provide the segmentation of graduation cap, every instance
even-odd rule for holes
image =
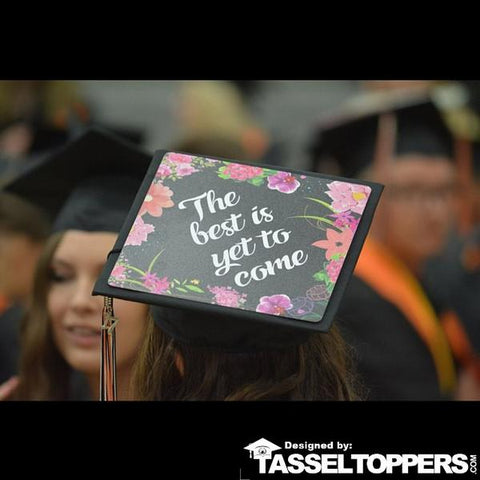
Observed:
[[[119,232],[123,222],[151,160],[151,156],[134,145],[104,129],[93,127],[84,131],[73,140],[31,164],[22,172],[3,187],[5,191],[15,194],[42,208],[53,221],[53,232],[71,229],[86,231],[98,231]]]
[[[282,448],[264,438],[262,438],[243,448],[250,452],[250,458],[261,458],[272,459],[272,452]]]
[[[407,154],[420,154],[430,156],[440,156],[453,159],[455,154],[453,136],[444,119],[441,111],[429,97],[416,95],[405,97],[391,96],[390,100],[383,96],[379,97],[382,101],[373,102],[369,107],[345,109],[336,115],[329,115],[317,124],[310,150],[313,159],[314,169],[318,169],[318,162],[330,158],[338,163],[341,175],[349,177],[357,176],[362,170],[378,161],[384,161],[381,157],[389,154],[397,157]],[[381,121],[390,116],[390,122],[386,121]]]
[[[160,328],[179,342],[230,352],[246,352],[288,347],[305,342],[312,333],[328,331],[359,254],[383,187],[379,184],[286,169],[216,157],[205,157],[187,153],[157,150],[115,245],[94,288],[93,294],[150,304],[152,316]]]

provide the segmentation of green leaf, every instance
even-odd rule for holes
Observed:
[[[318,220],[318,221],[326,223],[332,226],[338,230],[340,231],[341,230],[334,226],[334,222],[324,217],[317,216],[311,215],[302,215],[298,216],[288,217],[289,218],[301,218]]]
[[[176,284],[180,285],[180,282],[176,279],[174,279],[173,282],[178,283]]]
[[[321,200],[315,198],[309,197],[305,197],[305,198],[313,201],[320,204],[334,212],[335,212],[331,205]]]
[[[147,271],[150,272],[154,265],[156,261],[161,254],[165,249],[162,249],[153,259],[150,264]]]
[[[130,265],[126,265],[128,269],[138,273],[142,276],[143,276],[147,273],[146,272],[142,270],[137,268]]]
[[[183,293],[188,293],[188,291],[180,287],[176,287],[177,290]]]
[[[219,178],[224,179],[230,179],[230,176],[228,175],[223,174],[219,173],[218,176]]]
[[[327,275],[326,276],[326,272],[322,271],[318,271],[320,272],[316,272],[313,276],[314,279],[318,281],[322,281],[326,279]]]
[[[191,291],[198,293],[204,293],[204,291],[200,288],[196,286],[192,285],[185,285],[185,287]]]
[[[247,180],[247,182],[255,186],[259,186],[263,184],[264,183],[264,179],[260,176]]]

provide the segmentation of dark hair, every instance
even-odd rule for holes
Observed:
[[[49,233],[49,221],[43,212],[36,206],[12,194],[0,192],[0,232],[4,232],[16,234],[22,234],[27,236],[34,241],[41,242],[47,238]]]
[[[175,340],[159,328],[150,317],[145,338],[140,351],[134,373],[133,382],[138,400],[353,400],[359,399],[350,361],[349,347],[343,341],[336,327],[332,328],[328,334],[317,333],[312,335],[305,344],[278,350],[261,351],[254,353],[226,353],[207,348],[188,346]],[[182,360],[183,370],[181,375],[177,366],[178,355]]]
[[[21,329],[21,349],[19,375],[20,382],[14,398],[21,400],[67,400],[69,387],[68,388],[69,377],[71,369],[56,347],[53,337],[46,303],[47,293],[50,286],[50,280],[49,269],[51,260],[64,234],[58,233],[51,236],[48,240],[38,262],[35,274],[34,287],[30,305],[22,320]]]

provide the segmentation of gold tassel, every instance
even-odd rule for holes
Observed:
[[[110,297],[104,297],[104,306],[102,314],[101,341],[101,355],[100,378],[100,401],[117,401],[116,363],[116,334],[115,330],[118,320],[114,315],[113,304],[113,299]]]

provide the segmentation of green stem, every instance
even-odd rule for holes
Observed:
[[[334,212],[336,212],[335,209],[334,209],[327,203],[318,199],[317,199],[310,197],[305,197],[305,198],[313,201],[320,204]]]
[[[162,249],[154,258],[151,262],[149,266],[147,271],[150,272],[153,267],[154,264],[160,255],[165,249]]]
[[[297,218],[314,219],[328,224],[332,226],[334,226],[334,222],[330,220],[323,217],[308,215],[301,215],[303,216],[299,216],[287,217],[290,218]]]

